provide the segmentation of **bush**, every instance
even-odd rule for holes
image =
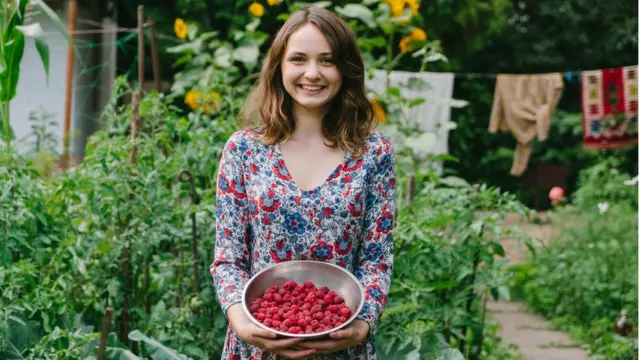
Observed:
[[[633,359],[638,350],[637,330],[631,338],[622,338],[613,332],[614,321],[625,311],[630,322],[635,323],[638,315],[638,258],[637,185],[624,185],[623,181],[630,176],[608,170],[608,163],[602,163],[581,173],[581,186],[576,195],[576,202],[579,207],[571,206],[559,209],[550,216],[558,229],[557,236],[528,264],[518,267],[513,290],[517,297],[521,298],[535,311],[551,319],[556,326],[568,331],[575,337],[589,344],[591,352],[606,359]]]

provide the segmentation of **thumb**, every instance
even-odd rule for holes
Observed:
[[[277,335],[274,333],[257,326],[256,325],[252,332],[253,334],[251,335],[255,336],[270,339],[275,339]]]

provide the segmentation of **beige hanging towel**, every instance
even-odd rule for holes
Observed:
[[[561,97],[564,87],[562,74],[558,73],[550,73],[548,74],[522,75],[500,74],[497,78],[489,127],[490,133],[495,133],[499,130],[512,133],[516,140],[516,147],[514,159],[510,173],[514,176],[521,176],[527,168],[532,149],[534,137],[541,141],[547,140],[551,118]]]

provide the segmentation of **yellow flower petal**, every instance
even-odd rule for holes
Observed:
[[[372,102],[374,110],[375,116],[380,122],[385,122],[387,119],[385,112],[382,106],[378,101],[377,99],[374,99],[370,102]]]
[[[389,4],[392,17],[397,17],[403,14],[404,6],[405,5],[404,0],[387,0],[385,1]]]
[[[420,41],[426,41],[427,37],[425,31],[421,29],[417,28],[414,28],[411,33],[410,36],[412,39]]]
[[[280,0],[267,0],[267,2],[269,5],[270,6],[275,6],[279,4],[280,4]]]
[[[418,13],[419,8],[419,4],[417,0],[406,0],[406,5],[411,9],[413,17],[414,15],[415,17]]]
[[[262,17],[264,14],[264,6],[256,2],[253,2],[249,7],[249,11],[253,16],[258,17]]]
[[[412,39],[413,38],[408,37],[404,37],[400,42],[399,46],[402,53],[408,53],[412,51],[411,43]]]
[[[177,37],[181,39],[185,39],[187,37],[188,31],[188,27],[184,20],[180,18],[177,18],[174,23],[174,30]]]

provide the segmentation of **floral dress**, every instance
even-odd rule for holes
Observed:
[[[394,152],[389,139],[376,130],[367,137],[364,153],[355,159],[347,153],[342,164],[336,167],[322,184],[311,190],[302,190],[295,184],[287,168],[278,145],[266,145],[252,138],[257,129],[246,129],[233,134],[224,146],[217,179],[216,232],[214,259],[210,269],[220,304],[224,313],[232,304],[240,302],[245,283],[257,272],[277,263],[291,260],[310,259],[331,262],[350,270],[365,288],[365,304],[357,317],[369,323],[371,331],[368,338],[356,347],[325,355],[316,355],[313,359],[376,359],[373,332],[385,306],[391,280],[393,260],[393,231],[395,206],[396,166]],[[276,360],[276,356],[247,343],[238,337],[233,328],[229,326],[221,359],[263,359]]]

